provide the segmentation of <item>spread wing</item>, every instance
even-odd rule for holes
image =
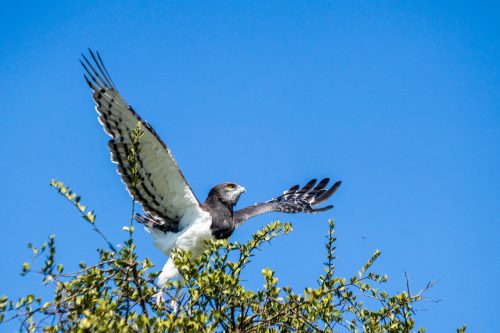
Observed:
[[[162,141],[150,125],[139,116],[126,102],[118,91],[110,77],[101,59],[100,55],[89,50],[90,54],[89,58],[82,54],[83,61],[80,61],[86,72],[85,78],[88,84],[93,91],[93,97],[100,122],[103,126],[106,133],[110,135],[112,139],[108,142],[112,161],[117,164],[117,170],[131,195],[143,206],[144,210],[156,217],[161,218],[166,225],[166,229],[177,230],[181,217],[190,209],[194,207],[200,208],[200,204],[184,177],[166,144]],[[140,182],[135,188],[131,185],[131,178],[130,165],[127,157],[132,144],[131,134],[137,125],[140,121],[144,132],[140,140],[140,151],[137,157],[140,168],[139,172]]]
[[[302,212],[309,213],[316,213],[325,211],[334,207],[331,205],[319,208],[314,207],[324,202],[334,194],[341,184],[341,181],[337,181],[328,190],[326,186],[329,184],[329,178],[324,178],[316,185],[317,180],[313,179],[301,188],[299,185],[295,185],[286,191],[281,195],[266,202],[253,205],[237,211],[233,214],[236,224],[240,224],[248,219],[257,215],[272,211],[288,213],[298,213]]]

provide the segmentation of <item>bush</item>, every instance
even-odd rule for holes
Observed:
[[[160,289],[154,282],[158,274],[149,258],[139,259],[136,253],[133,224],[124,228],[130,233],[118,251],[97,227],[94,213],[81,204],[79,197],[61,182],[52,181],[52,185],[77,208],[85,220],[104,240],[108,248],[99,250],[99,261],[89,266],[82,262],[78,272],[66,273],[62,264],[56,264],[56,247],[53,235],[39,248],[29,245],[36,262],[44,258],[39,269],[32,268],[29,263],[23,264],[22,274],[39,273],[44,283],[54,288],[53,298],[44,302],[33,294],[22,297],[15,302],[4,296],[0,298],[0,324],[17,319],[20,323],[19,331],[134,332],[379,332],[409,332],[415,330],[415,305],[424,299],[423,292],[431,287],[432,282],[415,294],[410,293],[409,285],[400,293],[392,295],[380,289],[387,280],[387,276],[374,273],[371,268],[381,253],[377,250],[355,275],[349,278],[335,276],[335,253],[334,221],[329,219],[326,241],[325,273],[319,277],[317,285],[296,293],[289,287],[280,287],[275,272],[268,268],[262,270],[264,285],[262,290],[247,290],[242,283],[241,276],[258,249],[275,238],[292,232],[292,224],[272,223],[255,233],[246,244],[226,241],[209,241],[205,252],[199,258],[192,258],[189,253],[173,251],[174,261],[185,281],[182,286],[175,280]],[[178,309],[174,311],[169,304],[173,298]],[[464,326],[458,332],[466,331]],[[179,289],[179,297],[174,296]]]

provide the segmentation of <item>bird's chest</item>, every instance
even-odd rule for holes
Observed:
[[[235,229],[235,225],[231,216],[218,216],[220,217],[214,216],[216,217],[212,217],[212,221],[211,230],[213,237],[217,239],[226,239],[230,237],[234,231]]]

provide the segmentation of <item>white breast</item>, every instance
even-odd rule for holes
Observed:
[[[205,249],[205,241],[213,238],[210,230],[212,219],[209,213],[200,209],[194,209],[185,214],[180,223],[181,226],[186,225],[185,229],[179,233],[178,237],[175,241],[175,247],[178,248],[191,251],[193,256],[198,256]]]

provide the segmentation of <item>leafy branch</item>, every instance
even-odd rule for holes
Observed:
[[[334,276],[335,249],[334,222],[330,219],[327,237],[327,260],[325,264],[325,274],[319,276],[317,287],[308,287],[298,293],[286,286],[279,286],[279,280],[275,272],[268,268],[261,270],[264,283],[262,289],[253,291],[245,287],[240,276],[241,272],[247,269],[251,258],[266,244],[281,236],[288,234],[292,229],[291,225],[278,222],[271,223],[257,232],[245,243],[216,240],[207,242],[207,247],[201,256],[194,258],[188,253],[178,250],[174,251],[173,258],[185,281],[179,300],[179,311],[173,313],[165,303],[156,304],[154,296],[159,290],[155,283],[157,273],[149,259],[138,260],[133,247],[124,247],[119,251],[99,250],[99,260],[93,265],[80,264],[80,271],[65,274],[61,264],[56,265],[54,237],[39,249],[31,248],[38,258],[42,255],[46,256],[41,271],[27,270],[24,274],[37,273],[43,276],[45,282],[55,286],[53,299],[43,302],[39,297],[28,295],[14,302],[6,297],[0,298],[0,323],[20,319],[20,331],[33,332],[42,329],[47,332],[82,330],[86,331],[149,332],[183,332],[187,331],[206,332],[228,331],[235,332],[356,332],[360,330],[367,332],[413,332],[416,304],[423,300],[422,294],[433,285],[431,283],[414,295],[408,289],[393,295],[379,289],[387,280],[386,276],[373,272],[372,268],[380,254],[377,250],[358,273],[349,278]],[[172,281],[165,287],[170,296],[179,286],[178,282]],[[369,300],[376,300],[380,306],[369,305]],[[465,332],[464,326],[457,332]]]
[[[64,197],[81,213],[83,218],[92,226],[93,230],[99,234],[102,239],[106,242],[108,246],[113,252],[118,252],[113,245],[97,226],[95,222],[96,216],[93,210],[88,210],[86,206],[81,203],[81,197],[74,192],[67,186],[65,186],[63,182],[53,179],[52,178],[50,185],[58,190],[59,194],[60,194]]]

